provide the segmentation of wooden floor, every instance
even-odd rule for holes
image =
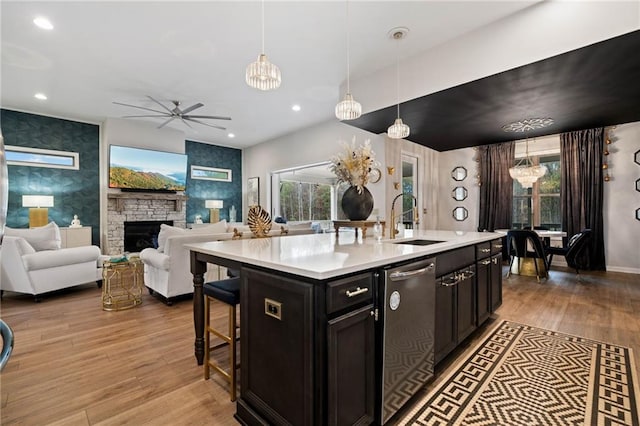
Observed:
[[[106,312],[100,308],[100,291],[93,283],[45,297],[41,303],[35,304],[30,297],[6,292],[0,306],[0,315],[14,330],[16,342],[14,352],[7,366],[0,376],[2,425],[37,425],[54,424],[63,425],[150,424],[154,425],[237,424],[233,418],[235,404],[230,402],[224,381],[216,377],[208,381],[203,380],[202,367],[197,366],[193,354],[192,304],[190,300],[180,301],[169,307],[145,293],[143,305],[126,311]],[[535,278],[516,276],[504,280],[503,304],[491,321],[505,319],[631,347],[634,351],[636,366],[640,366],[640,276],[620,273],[581,273],[578,279],[572,271],[552,271],[549,280],[537,283]],[[453,355],[461,355],[490,328],[491,324],[478,331]],[[447,368],[452,362],[451,356],[437,370],[438,377],[430,387],[447,373]],[[215,320],[222,324],[227,310],[222,306],[213,309]]]

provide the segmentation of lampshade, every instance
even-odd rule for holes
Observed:
[[[397,102],[397,117],[393,124],[388,128],[387,133],[388,137],[392,139],[400,139],[408,137],[410,133],[410,129],[408,125],[404,124],[400,116],[399,82],[399,41],[407,34],[408,30],[405,28],[394,28],[389,33],[393,39],[397,41],[396,58],[396,80]]]
[[[353,120],[359,118],[362,113],[362,109],[361,104],[355,101],[350,91],[350,34],[349,27],[350,23],[349,16],[349,4],[348,0],[346,1],[347,15],[347,65],[347,91],[343,100],[336,105],[335,112],[336,117],[340,120]]]
[[[219,209],[223,208],[223,200],[205,200],[205,207],[211,209]]]
[[[410,129],[408,125],[404,124],[401,118],[397,118],[394,123],[388,128],[387,133],[388,137],[395,139],[402,139],[408,137],[410,133]]]
[[[245,78],[247,84],[252,87],[264,91],[276,89],[281,85],[281,74],[279,69],[276,65],[271,63],[264,52],[264,0],[262,2],[262,51],[257,60],[247,66]]]
[[[22,195],[22,207],[54,207],[54,197],[49,195]]]
[[[547,167],[543,165],[534,165],[528,154],[528,138],[525,142],[525,147],[526,151],[525,158],[520,160],[514,167],[509,168],[509,173],[511,177],[519,182],[523,188],[531,188],[533,184],[541,177],[545,175],[547,171]]]
[[[354,100],[350,93],[346,93],[344,99],[336,105],[335,109],[335,113],[336,117],[340,120],[352,120],[356,119],[360,117],[362,113],[362,109],[361,104]]]

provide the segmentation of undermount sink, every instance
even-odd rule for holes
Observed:
[[[440,243],[445,241],[426,240],[424,239],[414,239],[416,240],[412,240],[393,242],[395,244],[403,244],[414,245],[423,246]]]

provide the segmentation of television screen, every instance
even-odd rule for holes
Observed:
[[[109,188],[144,190],[173,191],[184,191],[186,187],[187,155],[136,148],[111,145],[109,160]]]

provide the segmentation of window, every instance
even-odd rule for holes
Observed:
[[[560,194],[561,182],[560,155],[548,155],[546,156],[531,156],[533,163],[545,165],[548,169],[547,173],[529,188],[523,188],[517,180],[513,180],[513,195],[512,228],[543,226],[553,230],[561,230],[562,222],[560,207]]]
[[[336,178],[334,174],[328,170],[329,162],[321,163],[273,172],[271,179],[272,208],[273,218],[281,217],[289,221],[317,221],[332,220],[332,218],[347,219],[340,207],[340,201],[343,193],[349,186],[345,184],[335,185]]]
[[[14,165],[36,167],[56,168],[74,170],[79,170],[79,153],[75,152],[60,151],[7,145],[5,149],[6,160],[8,165]]]

